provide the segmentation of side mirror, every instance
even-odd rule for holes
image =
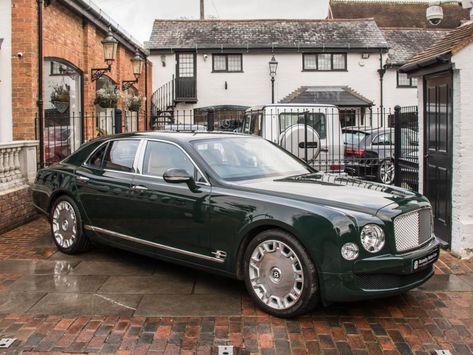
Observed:
[[[167,169],[163,175],[163,178],[166,182],[171,183],[186,183],[189,187],[192,191],[193,190],[197,187],[196,186],[195,182],[192,176],[190,176],[186,170],[182,169],[170,168],[171,169]]]

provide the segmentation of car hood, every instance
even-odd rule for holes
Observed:
[[[368,213],[375,215],[381,208],[395,203],[399,205],[404,204],[410,200],[418,200],[421,195],[410,191],[377,183],[365,181],[353,178],[341,177],[331,174],[317,173],[280,179],[262,179],[244,182],[239,185],[243,188],[264,193],[311,203],[316,203],[322,205]]]

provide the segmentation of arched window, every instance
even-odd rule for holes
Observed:
[[[83,105],[82,96],[82,72],[72,64],[64,60],[57,58],[46,58],[44,61],[44,71],[45,75],[44,84],[44,108],[45,112],[44,129],[44,139],[45,163],[50,164],[61,160],[77,149],[83,140],[82,133],[83,122],[82,121],[82,109]]]

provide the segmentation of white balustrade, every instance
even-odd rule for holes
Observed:
[[[37,141],[12,141],[14,142],[0,143],[0,191],[4,191],[13,188],[27,184],[31,184],[34,180],[37,167],[37,159],[36,155],[38,143]]]

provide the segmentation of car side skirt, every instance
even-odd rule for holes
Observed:
[[[172,252],[201,259],[215,262],[220,263],[225,262],[225,258],[218,257],[214,257],[206,255],[200,254],[177,248],[153,242],[133,237],[125,234],[119,233],[102,228],[94,226],[88,225],[84,225],[84,229],[98,233],[109,235],[118,238],[126,240],[143,245],[150,246],[154,248]]]

